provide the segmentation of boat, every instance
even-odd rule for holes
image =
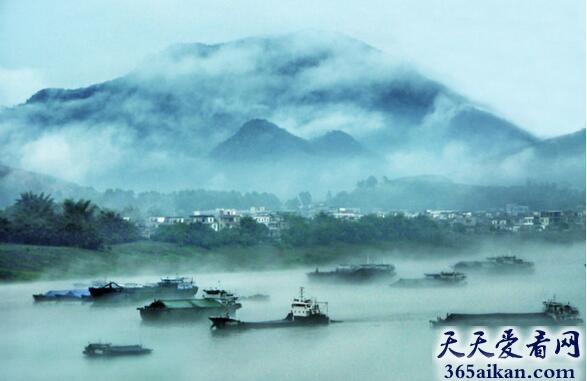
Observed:
[[[479,271],[497,273],[508,273],[512,272],[514,273],[527,272],[529,273],[534,271],[534,263],[518,258],[515,256],[499,256],[495,257],[489,257],[482,261],[462,261],[454,264],[452,269],[466,272]]]
[[[232,293],[221,289],[214,288],[212,289],[207,289],[203,290],[203,298],[209,300],[213,300],[225,303],[232,303],[238,301],[239,297]]]
[[[309,298],[305,297],[303,292],[304,288],[300,287],[300,296],[292,298],[291,309],[284,319],[268,321],[254,322],[247,322],[235,319],[228,316],[221,316],[209,317],[212,323],[211,329],[221,330],[224,329],[252,329],[275,328],[305,326],[328,325],[331,321],[327,314],[321,311],[320,305],[324,305],[327,311],[327,302],[319,302],[314,298]]]
[[[110,343],[89,343],[84,349],[83,354],[84,354],[90,357],[103,357],[118,356],[141,355],[152,353],[152,349],[146,348],[141,345],[113,345]]]
[[[456,286],[461,286],[466,284],[466,276],[464,273],[453,271],[442,271],[439,273],[426,273],[424,278],[402,278],[390,285],[393,287],[433,287]]]
[[[101,286],[87,288],[95,301],[142,300],[152,298],[179,297],[194,296],[197,292],[198,288],[194,283],[193,278],[189,279],[185,277],[176,277],[174,278],[163,278],[158,282],[154,284],[148,284],[144,285],[132,283],[123,284],[119,284],[115,282],[109,282]]]
[[[137,308],[143,321],[155,322],[164,321],[182,321],[197,320],[215,313],[220,314],[224,313],[230,315],[243,306],[237,302],[238,297],[224,290],[210,289],[203,291],[203,298],[177,299],[157,299],[147,306]]]
[[[326,271],[321,271],[317,268],[312,272],[306,273],[310,280],[317,281],[344,282],[359,282],[382,281],[388,281],[396,275],[394,266],[390,264],[360,264],[358,265],[339,265],[334,270]]]
[[[65,290],[51,290],[46,292],[42,294],[33,294],[33,298],[35,302],[58,301],[84,301],[92,299],[91,295],[87,289],[69,289]]]
[[[439,317],[435,320],[430,321],[431,325],[435,327],[440,326],[571,326],[582,325],[583,321],[579,316],[579,312],[577,308],[569,304],[564,304],[551,300],[543,301],[543,308],[542,312],[521,313],[497,313],[475,314],[451,313],[444,318]]]

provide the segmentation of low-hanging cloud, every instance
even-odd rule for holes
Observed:
[[[0,161],[10,165],[101,188],[112,187],[165,190],[192,187],[270,191],[287,196],[309,188],[319,193],[349,189],[359,180],[373,174],[397,177],[424,174],[439,174],[464,182],[525,181],[529,168],[536,166],[537,157],[516,153],[534,141],[463,97],[363,43],[339,35],[310,32],[283,36],[246,39],[219,45],[188,44],[175,46],[148,60],[127,76],[73,92],[48,92],[26,105],[8,110],[0,120]],[[342,130],[355,138],[373,155],[369,158],[341,157],[332,160],[321,157],[281,158],[258,165],[225,165],[208,156],[215,146],[235,133],[242,124],[253,118],[266,118],[293,134],[306,139],[316,138],[331,130]],[[454,119],[467,112],[474,126],[455,124]],[[498,127],[477,131],[474,118]]]

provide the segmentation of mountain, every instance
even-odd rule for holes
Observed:
[[[360,41],[336,33],[302,32],[287,35],[249,38],[218,44],[179,44],[147,59],[128,75],[79,89],[43,89],[32,95],[24,104],[0,111],[0,160],[8,165],[99,187],[171,190],[182,188],[211,187],[215,189],[263,189],[296,193],[310,186],[316,191],[347,188],[367,173],[380,173],[395,177],[432,173],[467,182],[518,182],[543,175],[541,171],[527,171],[528,165],[512,159],[511,153],[538,146],[542,141],[519,127],[467,99],[453,90]],[[314,160],[285,164],[281,157],[312,155],[318,151],[330,157],[339,156],[337,161],[317,166]],[[229,163],[240,158],[263,161],[262,172],[233,172]],[[238,130],[243,122],[253,120],[261,115],[285,130],[258,121],[244,131]],[[360,146],[380,158],[375,164],[373,160],[355,160]],[[327,132],[344,130],[348,135]],[[542,153],[535,150],[537,159]]]
[[[314,150],[325,156],[336,157],[354,157],[366,155],[370,153],[358,142],[350,135],[340,130],[332,130],[321,136],[311,140],[311,144]]]
[[[474,185],[459,183],[441,176],[418,176],[405,178],[389,179],[385,178],[378,180],[373,177],[358,183],[353,191],[337,193],[329,202],[329,206],[336,207],[353,207],[360,208],[364,212],[383,210],[423,211],[427,209],[467,211],[476,210],[492,210],[502,209],[508,204],[515,204],[528,206],[532,210],[565,209],[575,209],[579,207],[585,208],[585,192],[584,188],[580,190],[557,186],[547,182],[539,183],[529,182],[523,185],[503,186],[492,186]]]
[[[351,136],[341,131],[331,131],[319,137],[309,141],[294,135],[272,123],[263,119],[254,119],[247,122],[232,136],[218,145],[211,151],[210,156],[214,161],[237,162],[241,164],[250,163],[256,163],[277,162],[287,160],[320,160],[327,158],[357,157],[361,155],[366,155],[367,151]]]
[[[534,144],[531,148],[535,150],[539,156],[546,158],[567,157],[574,156],[579,157],[585,160],[586,129],[584,128],[573,133],[560,136],[544,140]]]
[[[59,200],[70,197],[73,198],[86,198],[95,199],[99,193],[92,188],[84,187],[49,176],[39,174],[10,167],[0,164],[0,208],[4,208],[14,203],[19,197],[21,193],[31,191],[37,193],[41,193],[50,194],[54,199]]]
[[[314,153],[313,149],[309,143],[303,139],[293,135],[274,124],[263,119],[254,119],[247,122],[232,136],[217,146],[211,153],[211,158],[223,161],[229,161],[233,160],[246,161],[281,160],[300,155],[310,155]]]
[[[586,157],[586,137],[585,128],[576,132],[540,141],[523,148],[508,156],[501,162],[500,167],[507,171],[512,167],[523,173],[530,174],[535,174],[535,180],[554,182],[579,189],[584,189],[586,178],[586,171],[585,167]]]

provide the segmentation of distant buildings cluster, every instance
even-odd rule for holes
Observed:
[[[452,224],[458,224],[468,231],[507,231],[511,232],[532,231],[557,230],[566,229],[573,226],[579,226],[585,228],[585,209],[567,210],[548,210],[534,211],[526,206],[514,204],[508,204],[504,209],[491,211],[463,211],[441,210],[427,210],[425,214],[432,219],[438,221],[442,221]]]
[[[555,230],[560,230],[575,226],[585,228],[585,208],[580,208],[573,210],[548,210],[534,211],[525,205],[509,204],[502,209],[487,211],[427,210],[423,212],[393,211],[379,211],[367,213],[382,218],[401,215],[409,219],[424,215],[435,221],[461,228],[466,232],[494,232],[498,231],[511,232]],[[243,217],[249,217],[268,228],[271,236],[278,238],[286,225],[283,215],[279,212],[269,211],[262,207],[254,207],[247,210],[226,209],[222,208],[208,211],[195,211],[189,216],[153,216],[148,218],[144,231],[147,238],[158,227],[162,225],[201,223],[208,226],[216,232],[237,227]],[[307,218],[312,218],[321,212],[337,219],[355,221],[367,214],[361,212],[360,208],[333,208],[320,204],[294,211],[294,213]]]
[[[162,225],[185,224],[193,224],[198,223],[206,225],[216,232],[226,229],[231,229],[239,226],[240,222],[243,217],[250,217],[258,223],[266,226],[269,230],[270,237],[279,237],[281,231],[284,227],[284,219],[279,214],[267,211],[263,207],[257,208],[254,207],[247,210],[225,209],[222,208],[209,211],[195,211],[189,216],[155,216],[149,217],[146,226],[146,236],[148,236],[157,228]]]

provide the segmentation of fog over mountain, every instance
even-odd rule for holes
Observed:
[[[338,130],[330,131],[310,141],[302,139],[263,119],[254,119],[244,124],[233,136],[218,145],[210,154],[212,160],[228,162],[249,163],[295,160],[314,161],[317,166],[325,159],[334,158],[344,160],[359,156],[367,157],[369,153],[350,135]]]
[[[515,184],[528,179],[559,182],[579,187],[584,187],[585,161],[585,132],[543,141],[528,132],[458,94],[458,89],[450,89],[401,63],[390,60],[385,53],[346,36],[323,32],[305,32],[288,35],[250,38],[214,45],[196,43],[175,45],[145,61],[128,75],[81,89],[44,89],[32,95],[25,104],[0,111],[0,163],[41,173],[101,189],[108,187],[167,191],[185,188],[237,189],[267,191],[286,196],[305,190],[321,192],[349,189],[360,179],[372,174],[391,178],[427,174],[442,175],[464,183],[487,184]]]

